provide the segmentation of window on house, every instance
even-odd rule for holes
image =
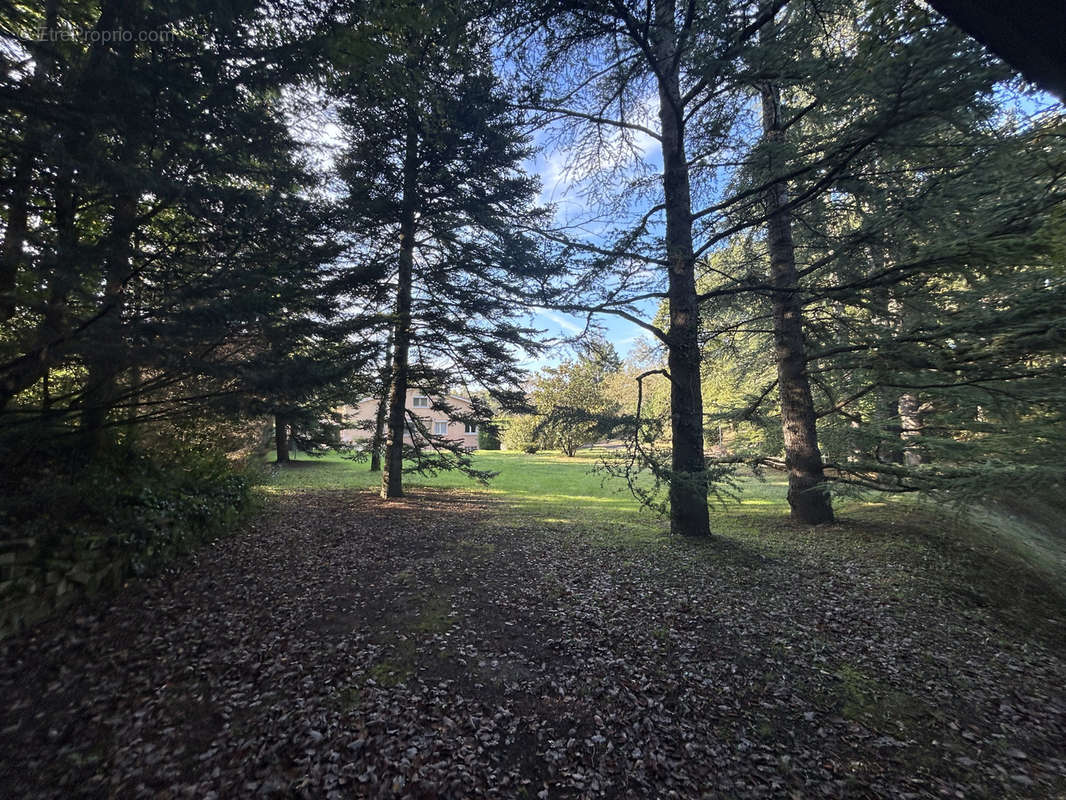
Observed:
[[[445,421],[435,421],[433,427],[433,431],[434,435],[442,436],[447,434],[448,423]]]
[[[465,434],[477,434],[477,426],[473,424],[465,423]]]
[[[417,395],[413,397],[413,407],[418,408],[428,408],[430,404],[428,396],[417,396]]]

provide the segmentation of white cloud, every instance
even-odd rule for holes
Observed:
[[[574,334],[579,334],[584,332],[586,327],[583,321],[579,322],[575,317],[541,308],[537,308],[536,311],[539,316],[548,320],[562,330]]]

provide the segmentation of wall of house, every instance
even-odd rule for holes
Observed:
[[[466,434],[464,423],[447,419],[443,413],[429,408],[414,408],[414,396],[423,396],[419,390],[408,390],[405,407],[422,419],[428,430],[434,433],[434,422],[446,421],[448,423],[445,435],[448,439],[460,441],[467,448],[476,449],[478,444],[478,436],[477,432]],[[367,428],[349,428],[341,432],[341,440],[348,443],[366,441],[374,435],[371,426],[376,417],[378,402],[378,398],[368,398],[355,405],[342,407],[341,412],[351,420],[369,423]],[[454,407],[465,411],[470,408],[469,402],[463,399],[449,396],[448,403]],[[405,441],[410,442],[410,437],[405,434]]]

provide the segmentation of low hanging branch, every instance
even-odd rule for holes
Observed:
[[[625,429],[625,456],[611,458],[603,457],[597,467],[607,474],[624,480],[629,491],[642,507],[649,508],[660,514],[667,514],[667,503],[662,494],[675,476],[669,465],[669,448],[657,445],[663,438],[663,423],[646,415],[646,397],[645,380],[658,374],[672,382],[673,378],[667,369],[657,368],[645,371],[634,378],[637,385],[636,409],[634,415],[614,418],[615,427]],[[705,458],[708,488],[711,501],[720,505],[739,499],[739,493],[732,475],[736,464],[744,463],[744,459],[737,457],[724,459]],[[641,476],[650,472],[651,484],[643,482]]]
[[[404,472],[434,477],[439,471],[457,470],[482,484],[487,484],[498,472],[477,469],[469,452],[460,443],[432,433],[426,427],[421,418],[410,409],[405,409],[405,426],[411,439],[411,446],[405,446],[405,460],[413,460],[415,464],[404,468]],[[427,455],[422,443],[432,448],[432,453]]]

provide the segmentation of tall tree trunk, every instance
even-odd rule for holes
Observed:
[[[903,461],[906,466],[917,466],[923,463],[924,458],[920,445],[923,424],[920,404],[918,396],[913,393],[905,393],[898,398],[898,410],[901,430],[900,437],[903,442]]]
[[[290,460],[290,448],[288,434],[288,423],[286,418],[280,414],[276,414],[274,424],[275,432],[276,462],[279,464],[287,464]]]
[[[92,353],[87,355],[88,374],[80,419],[80,424],[84,453],[91,461],[102,449],[108,417],[114,406],[119,389],[117,380],[119,375],[129,367],[124,345],[125,335],[123,318],[126,304],[128,282],[131,274],[132,236],[136,221],[137,205],[136,196],[127,189],[116,199],[110,235],[111,251],[108,258],[105,290],[101,312],[93,325]]]
[[[409,355],[411,328],[412,292],[417,200],[416,196],[418,172],[418,123],[416,101],[412,98],[408,102],[404,163],[404,176],[396,303],[396,315],[393,332],[393,350],[386,449],[381,491],[382,498],[403,497],[403,453],[406,422],[406,402],[409,374]]]
[[[100,452],[103,445],[108,416],[114,409],[119,394],[118,377],[130,367],[125,316],[129,284],[133,271],[133,236],[136,228],[140,187],[137,181],[137,169],[141,148],[146,131],[136,125],[125,132],[118,164],[117,178],[105,269],[105,284],[102,308],[90,331],[90,350],[85,357],[88,375],[81,416],[81,434],[86,456],[91,460]],[[132,68],[136,53],[136,44],[131,41],[122,43],[116,55],[115,66]],[[117,20],[138,19],[140,0],[113,4]]]
[[[385,440],[385,424],[387,419],[390,381],[389,381],[393,341],[391,330],[385,348],[385,365],[382,370],[382,382],[380,395],[375,417],[375,426],[371,442],[371,451],[370,472],[379,472],[381,468],[381,450]]]
[[[767,234],[773,295],[772,303],[773,325],[786,464],[789,474],[788,499],[793,520],[806,524],[830,523],[834,518],[830,495],[826,487],[822,459],[817,440],[816,417],[808,376],[801,304],[799,299],[791,216],[788,206],[788,187],[784,181],[777,181],[767,190],[765,200],[768,219]],[[760,87],[764,136],[771,149],[785,138],[779,88],[768,81]],[[774,36],[772,21],[760,32],[764,42]]]
[[[656,0],[652,40],[657,69],[663,162],[663,180],[666,223],[665,246],[669,266],[668,294],[670,321],[667,343],[671,390],[672,467],[669,493],[671,533],[692,537],[710,537],[707,477],[704,447],[702,392],[700,370],[701,353],[698,340],[698,305],[695,277],[695,261],[692,237],[692,216],[689,174],[684,141],[684,109],[680,89],[678,39],[675,18],[676,0]]]

